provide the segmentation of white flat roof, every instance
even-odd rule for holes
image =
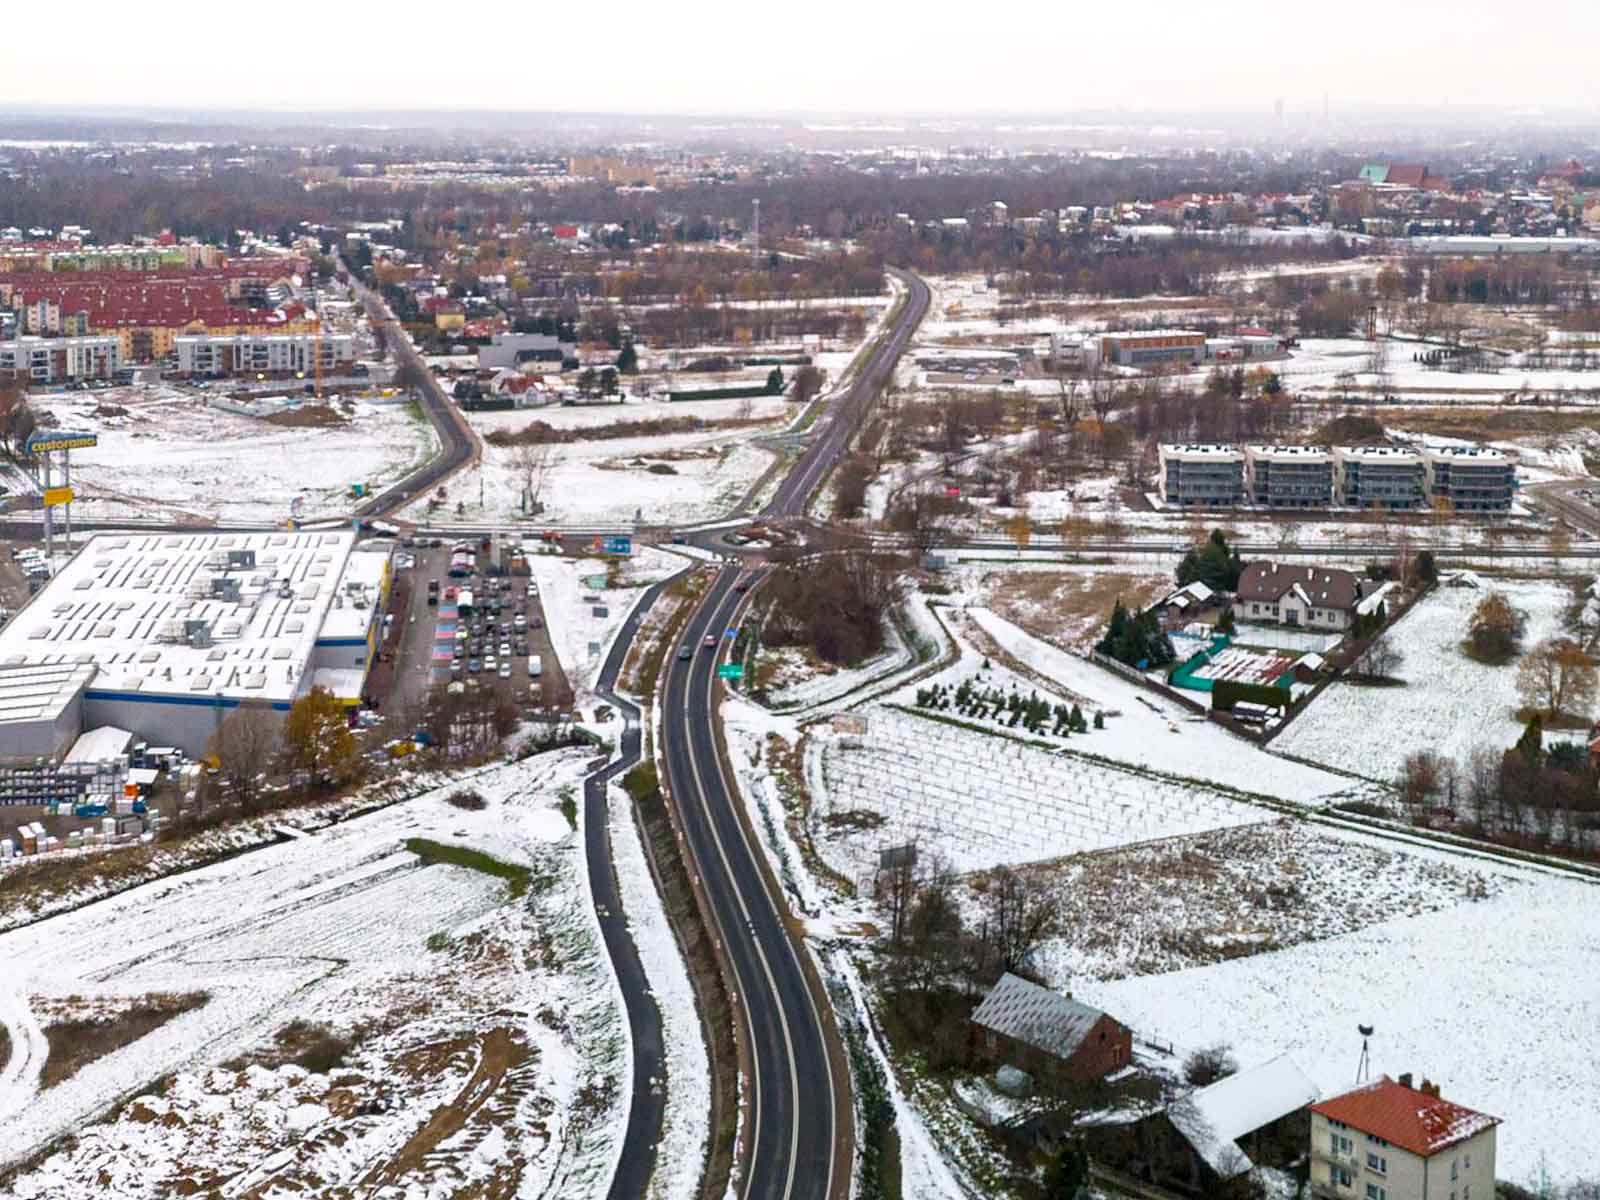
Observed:
[[[1279,458],[1314,459],[1331,459],[1331,452],[1327,447],[1312,445],[1270,445],[1252,444],[1245,448],[1251,456]]]
[[[1459,459],[1493,465],[1500,465],[1509,461],[1507,455],[1499,449],[1485,446],[1471,446],[1450,445],[1430,448],[1425,452],[1430,456],[1436,458]]]
[[[94,663],[68,659],[46,664],[28,664],[0,663],[0,723],[53,720],[62,713],[80,691],[95,678]]]
[[[386,545],[381,548],[358,547],[348,557],[344,570],[338,580],[320,635],[321,639],[366,637],[379,596],[379,591],[385,567],[390,558],[390,548]]]
[[[103,725],[83,733],[75,742],[63,760],[67,762],[100,762],[112,760],[125,756],[134,737],[130,731],[109,725]]]
[[[1109,331],[1101,334],[1102,337],[1114,339],[1127,339],[1167,337],[1204,338],[1204,334],[1200,331],[1179,329],[1155,329],[1151,330],[1137,330]]]
[[[194,534],[99,534],[89,540],[0,632],[0,666],[81,663],[98,667],[92,690],[179,697],[201,702],[222,697],[287,701],[296,695],[354,542],[353,530]],[[254,566],[228,566],[229,551],[253,552]],[[237,596],[214,593],[219,578],[237,585]]]
[[[1342,457],[1355,459],[1406,464],[1420,464],[1423,460],[1419,453],[1408,448],[1384,445],[1385,446],[1360,446],[1338,447],[1335,452]]]
[[[1159,448],[1161,456],[1172,458],[1185,458],[1195,460],[1231,461],[1243,458],[1243,452],[1239,447],[1226,444],[1162,444]]]

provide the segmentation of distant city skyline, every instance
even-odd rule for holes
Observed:
[[[1600,32],[1600,12],[1591,4],[1559,0],[1540,9],[1538,23],[1504,21],[1488,10],[1427,0],[1405,5],[1353,0],[1322,19],[1287,15],[1281,5],[1249,0],[1203,10],[1171,0],[1148,0],[1138,8],[1086,9],[1027,0],[1000,10],[903,10],[825,0],[774,16],[761,7],[711,0],[692,10],[561,13],[493,0],[460,13],[431,9],[424,19],[340,6],[281,16],[180,1],[164,9],[154,40],[146,12],[108,6],[93,11],[93,38],[27,38],[22,51],[0,49],[0,98],[12,105],[130,105],[217,109],[418,109],[687,114],[814,113],[1054,113],[1099,110],[1259,113],[1271,121],[1281,100],[1285,120],[1322,117],[1326,97],[1331,110],[1593,110],[1586,48]]]

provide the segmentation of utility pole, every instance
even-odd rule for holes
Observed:
[[[752,236],[752,266],[759,271],[760,263],[760,201],[758,197],[752,201],[753,207]]]

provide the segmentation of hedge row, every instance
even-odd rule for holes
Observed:
[[[1273,685],[1254,684],[1231,680],[1215,680],[1212,690],[1212,706],[1214,710],[1230,711],[1236,703],[1246,702],[1283,708],[1290,706],[1292,698],[1290,690]]]

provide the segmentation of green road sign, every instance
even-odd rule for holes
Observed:
[[[717,666],[717,674],[719,678],[728,679],[741,679],[745,671],[741,663],[728,663]]]

